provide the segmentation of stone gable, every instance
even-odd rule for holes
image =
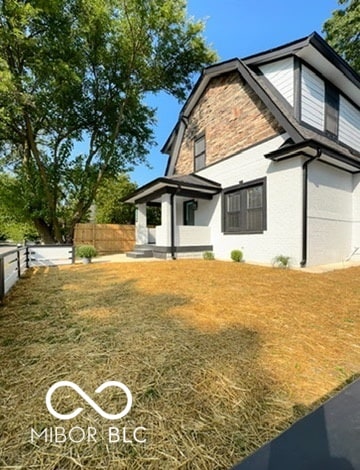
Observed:
[[[206,140],[206,165],[212,164],[266,139],[277,135],[283,131],[266,107],[252,90],[242,79],[237,72],[232,72],[216,78],[211,81],[189,117],[188,123],[173,174],[180,175],[191,174],[194,170],[194,138],[205,132]]]

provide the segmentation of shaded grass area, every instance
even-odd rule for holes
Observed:
[[[1,442],[0,468],[71,470],[79,469],[226,469],[276,435],[359,370],[360,361],[359,332],[359,267],[320,275],[250,266],[243,264],[197,260],[182,260],[174,262],[82,265],[34,270],[17,284],[0,309],[1,330],[0,339],[1,354],[0,397]],[[117,413],[124,404],[124,396],[117,390],[109,389],[96,396],[95,389],[105,381],[117,380],[127,385],[133,394],[133,406],[130,413],[117,423],[104,420],[71,389],[58,390],[52,398],[56,408],[66,413],[80,406],[85,409],[76,419],[61,422],[49,414],[45,405],[45,395],[51,384],[61,380],[74,381],[108,413]],[[43,438],[30,443],[30,428],[39,431],[53,426],[97,428],[96,442],[64,443],[44,442]],[[108,443],[108,426],[127,427],[127,442]],[[129,438],[132,430],[144,426],[146,443],[140,444]]]

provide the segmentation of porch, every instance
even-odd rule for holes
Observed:
[[[212,250],[210,221],[213,213],[214,203],[213,199],[221,190],[221,186],[217,183],[192,175],[168,178],[160,178],[144,186],[128,197],[125,202],[136,203],[136,243],[135,250],[126,255],[132,257],[147,257],[154,256],[160,258],[196,257],[201,256],[203,252]],[[147,205],[161,206],[161,224],[152,229],[147,227]]]

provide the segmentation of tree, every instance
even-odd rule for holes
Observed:
[[[38,235],[33,225],[28,223],[21,208],[23,205],[22,194],[15,178],[7,175],[0,174],[0,242],[8,239],[14,242],[22,242],[25,240],[34,240],[38,239]]]
[[[137,185],[131,181],[127,175],[122,174],[115,178],[106,178],[99,189],[95,200],[96,210],[96,223],[123,224],[134,224],[135,220],[135,206],[121,202],[125,197],[136,190]]]
[[[15,176],[24,202],[22,210],[27,219],[33,222],[45,242],[59,242],[72,239],[75,224],[84,220],[104,178],[127,171],[134,165],[145,161],[149,148],[153,143],[153,126],[155,122],[155,110],[145,103],[147,93],[167,92],[182,100],[191,87],[194,74],[205,65],[214,61],[216,56],[206,45],[202,35],[204,24],[186,17],[186,0],[0,0],[0,164]]]
[[[344,5],[344,8],[340,9],[334,11],[331,18],[324,23],[323,30],[326,35],[326,39],[333,48],[360,74],[360,0],[338,0],[339,5]]]
[[[114,178],[106,178],[99,189],[95,201],[96,211],[96,223],[123,224],[135,224],[135,205],[122,202],[123,199],[137,189],[136,183],[130,181],[128,175],[122,174]],[[148,225],[161,225],[161,211],[160,207],[147,206],[147,221]]]

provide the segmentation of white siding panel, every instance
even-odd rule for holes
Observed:
[[[306,123],[320,130],[324,130],[325,102],[325,86],[324,81],[309,69],[303,65],[302,69],[301,84],[301,119]]]
[[[261,66],[260,68],[263,74],[288,102],[292,107],[294,103],[294,62],[293,58],[288,58],[283,60],[277,61]]]
[[[339,140],[357,150],[360,151],[360,111],[356,109],[353,105],[342,96],[340,96],[339,123]]]

